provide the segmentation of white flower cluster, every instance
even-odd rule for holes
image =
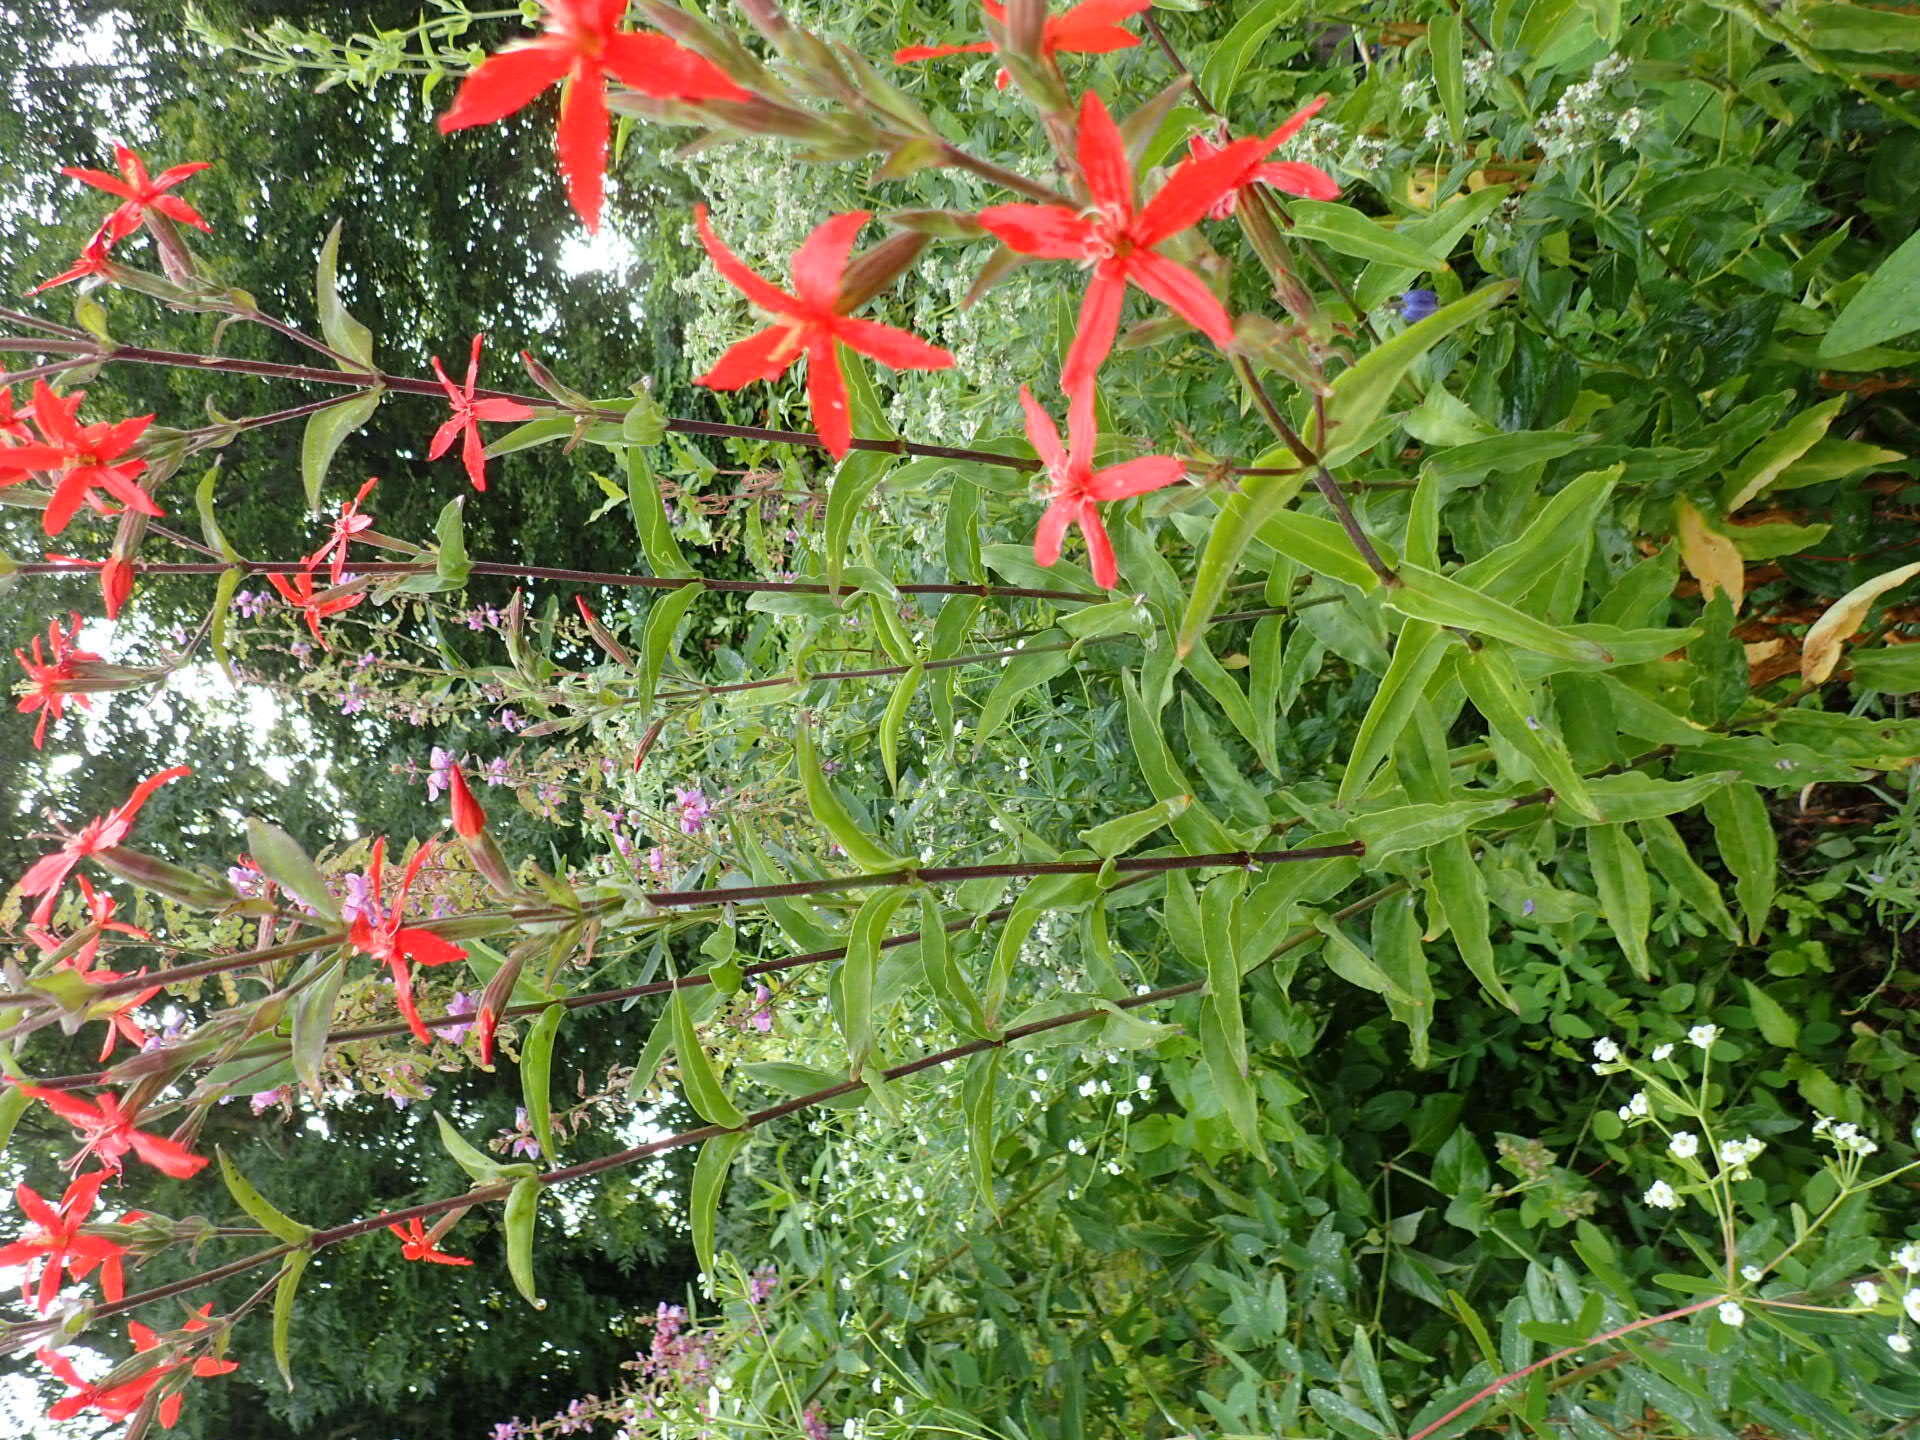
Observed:
[[[1861,1133],[1858,1125],[1852,1122],[1837,1122],[1830,1116],[1818,1115],[1812,1128],[1813,1134],[1826,1136],[1840,1153],[1857,1155],[1863,1157],[1876,1153],[1880,1147],[1876,1142]]]
[[[1623,145],[1630,145],[1644,126],[1647,116],[1635,106],[1619,111],[1607,104],[1609,88],[1626,73],[1629,64],[1619,55],[1610,55],[1597,62],[1587,80],[1569,86],[1560,97],[1553,112],[1537,121],[1536,136],[1549,159],[1558,159],[1592,147],[1608,137]]]
[[[1766,1149],[1765,1143],[1749,1135],[1742,1139],[1722,1142],[1718,1151],[1718,1157],[1722,1170],[1735,1180],[1744,1180],[1750,1177],[1749,1164]]]

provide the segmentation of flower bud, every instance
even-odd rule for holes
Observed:
[[[479,1037],[480,1058],[483,1066],[491,1067],[497,1028],[501,1015],[511,998],[527,956],[527,950],[523,947],[514,950],[489,982],[483,994],[475,1022]]]
[[[929,235],[908,230],[892,235],[853,259],[845,269],[836,308],[841,314],[852,314],[889,287],[911,265],[928,242]]]
[[[634,658],[605,627],[594,612],[583,595],[576,595],[576,604],[592,637],[617,663],[631,668],[635,666]]]
[[[450,803],[453,824],[457,834],[464,842],[484,834],[487,822],[486,813],[469,788],[460,765],[455,764],[448,770]]]
[[[241,899],[231,886],[138,851],[116,846],[98,850],[93,856],[104,868],[139,888],[149,890],[194,908],[220,909]]]

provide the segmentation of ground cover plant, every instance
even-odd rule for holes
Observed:
[[[285,1434],[675,1435],[1883,1436],[1920,1416],[1914,785],[1919,249],[1906,177],[1920,147],[1920,18],[1846,4],[1399,4],[1337,13],[1293,0],[869,5],[554,0],[487,14],[444,1],[359,28],[229,6],[194,14],[187,39],[233,85],[401,99],[340,172],[432,146],[450,170],[508,133],[540,147],[550,222],[625,238],[633,292],[605,322],[527,301],[422,335],[374,231],[401,217],[344,210],[310,236],[311,283],[258,298],[265,216],[290,188],[165,143],[210,122],[166,103],[43,186],[29,291],[0,311],[0,573],[20,669],[0,1057],[20,1303],[3,1332],[48,1433],[228,1434],[264,1409]],[[242,729],[214,718],[225,694],[268,696]],[[482,234],[496,215],[436,206]]]

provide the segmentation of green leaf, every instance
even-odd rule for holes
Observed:
[[[1455,669],[1470,700],[1499,735],[1523,755],[1543,782],[1573,811],[1593,818],[1597,814],[1586,784],[1573,765],[1564,743],[1531,713],[1534,704],[1516,672],[1510,655],[1492,645],[1462,656]]]
[[[489,1185],[535,1173],[533,1166],[523,1163],[503,1164],[470,1145],[440,1112],[434,1114],[441,1143],[451,1158],[479,1185]]]
[[[1078,833],[1082,842],[1100,858],[1107,859],[1124,853],[1183,814],[1192,803],[1192,796],[1180,795],[1091,827]]]
[[[1203,1057],[1214,1093],[1218,1097],[1236,1135],[1249,1154],[1265,1161],[1265,1147],[1259,1132],[1258,1109],[1250,1077],[1235,1062],[1230,1042],[1212,1005],[1207,1004],[1201,1009],[1198,1026]]]
[[[1182,619],[1177,645],[1181,657],[1192,651],[1223,598],[1249,541],[1293,500],[1309,478],[1303,470],[1291,475],[1256,475],[1244,477],[1237,491],[1229,493],[1209,533],[1207,544],[1194,574],[1190,598]],[[1259,457],[1254,468],[1279,468],[1291,462],[1291,452],[1279,445]],[[1342,536],[1343,554],[1352,552]]]
[[[1212,47],[1201,69],[1197,89],[1211,105],[1222,111],[1227,110],[1242,74],[1271,31],[1304,8],[1304,0],[1258,0],[1243,12],[1227,34]]]
[[[1227,1055],[1242,1078],[1248,1075],[1249,1062],[1246,1030],[1242,1007],[1239,907],[1246,880],[1246,872],[1237,869],[1218,876],[1208,883],[1201,895],[1201,934],[1205,958],[1208,1003]]]
[[[1541,505],[1518,536],[1461,568],[1451,578],[1458,584],[1516,604],[1542,576],[1578,557],[1583,541],[1589,539],[1616,485],[1625,473],[1623,463],[1578,475]]]
[[[881,944],[894,914],[907,897],[908,891],[898,888],[874,892],[866,897],[852,923],[840,974],[841,1018],[843,1034],[849,1050],[849,1075],[858,1080],[874,1045],[874,992]]]
[[[265,1199],[233,1163],[220,1147],[216,1146],[216,1155],[226,1187],[234,1200],[246,1213],[271,1234],[290,1244],[305,1245],[313,1233],[311,1228],[290,1218]]]
[[[939,1006],[950,1022],[971,1036],[986,1037],[991,1033],[980,999],[966,983],[955,957],[937,900],[931,892],[923,889],[919,897],[920,917],[919,950],[923,974]]]
[[[248,848],[255,863],[262,872],[325,919],[335,924],[340,923],[340,910],[318,869],[298,842],[278,827],[257,817],[249,817],[247,822]]]
[[[691,606],[704,591],[704,586],[696,581],[672,592],[649,606],[643,638],[643,661],[634,696],[635,701],[643,713],[650,707],[662,676],[677,628]]]
[[[823,554],[825,559],[827,584],[836,590],[840,587],[854,520],[873,490],[884,477],[896,457],[885,451],[852,451],[840,464],[831,483],[828,499]]]
[[[1856,3],[1827,3],[1796,6],[1792,14],[1815,48],[1907,55],[1920,54],[1920,15]]]
[[[1348,982],[1399,1003],[1412,1005],[1416,998],[1403,988],[1398,981],[1380,966],[1376,959],[1351,938],[1332,917],[1318,916],[1312,923],[1325,939],[1323,954],[1329,968]]]
[[[1379,587],[1379,579],[1355,550],[1344,530],[1337,522],[1291,510],[1283,510],[1258,528],[1257,538],[1283,556],[1314,572],[1350,586],[1366,595]]]
[[[1915,231],[1883,262],[1849,302],[1822,340],[1816,356],[1822,362],[1837,359],[1920,328],[1920,230]],[[1833,6],[1825,9],[1871,14],[1865,7]],[[1899,17],[1910,22],[1913,17]]]
[[[214,493],[220,470],[220,462],[216,461],[197,485],[195,492],[195,502],[205,542],[224,559],[231,561],[240,559],[239,553],[228,540],[218,522],[214,502]]]
[[[1588,826],[1585,835],[1587,851],[1602,911],[1616,940],[1637,976],[1644,980],[1652,976],[1647,936],[1651,920],[1651,896],[1647,873],[1641,854],[1622,824]]]
[[[1429,20],[1428,40],[1433,66],[1435,87],[1452,142],[1457,145],[1462,141],[1465,112],[1465,95],[1461,22],[1456,14],[1444,11]]]
[[[724,1193],[727,1174],[734,1157],[750,1137],[750,1132],[739,1131],[711,1138],[702,1144],[693,1171],[690,1188],[690,1219],[694,1249],[701,1270],[711,1275],[715,1273],[714,1242],[719,1205]]]
[[[1408,619],[1396,641],[1391,662],[1354,737],[1336,801],[1343,808],[1364,791],[1375,770],[1386,758],[1423,700],[1426,684],[1453,643],[1441,628],[1424,620]]]
[[[209,639],[214,656],[229,680],[237,685],[239,680],[232,666],[226,640],[227,632],[233,612],[233,600],[247,572],[236,566],[222,571],[218,580],[210,618]],[[6,585],[0,583],[0,592],[4,592]]]
[[[348,436],[365,424],[377,408],[384,391],[375,387],[339,404],[313,413],[304,428],[301,451],[301,467],[307,510],[314,511],[321,509],[321,496],[329,466],[336,451]]]
[[[346,977],[346,959],[337,955],[327,959],[316,978],[309,981],[293,998],[290,1059],[297,1077],[307,1092],[317,1098],[323,1093],[321,1073],[330,1027],[334,1018],[334,1005]]]
[[[1661,780],[1636,772],[1602,776],[1587,782],[1598,813],[1595,824],[1611,825],[1681,812],[1710,801],[1715,794],[1723,791],[1734,775],[1731,771],[1706,774],[1679,781]],[[1568,823],[1581,824],[1580,816],[1568,816]]]
[[[337,257],[343,222],[337,221],[329,232],[319,255],[316,282],[316,298],[318,317],[322,335],[330,347],[355,361],[360,370],[370,372],[376,369],[371,331],[347,312],[339,296],[337,274]],[[337,363],[342,370],[352,373],[354,366]]]
[[[436,577],[444,583],[443,588],[457,588],[464,585],[472,567],[465,547],[463,523],[465,496],[459,495],[448,501],[442,508],[436,521]]]
[[[1020,697],[1071,668],[1073,661],[1070,651],[1049,650],[1037,652],[1028,651],[1015,656],[1007,663],[984,705],[974,728],[973,740],[977,750],[1006,721]],[[1059,631],[1048,631],[1035,638],[1035,644],[1046,644],[1062,639]]]
[[[272,1354],[287,1389],[293,1390],[290,1356],[290,1329],[294,1303],[301,1275],[312,1257],[311,1250],[303,1250],[287,1255],[275,1285],[272,1324]]]
[[[739,1070],[757,1085],[793,1097],[805,1097],[848,1083],[848,1076],[817,1067],[791,1062],[754,1062],[741,1065]],[[813,1103],[829,1109],[859,1109],[867,1102],[864,1091],[853,1091]]]
[[[899,870],[906,863],[866,834],[822,771],[812,742],[810,728],[802,724],[796,733],[795,752],[809,806],[815,819],[856,865],[870,874]]]
[[[1727,474],[1721,489],[1721,509],[1729,516],[1771,486],[1824,437],[1831,424],[1850,397],[1842,393],[1791,418],[1761,440]],[[1920,326],[1920,313],[1913,322]]]
[[[538,1204],[543,1187],[538,1177],[530,1176],[516,1181],[504,1205],[503,1224],[506,1238],[509,1273],[519,1293],[537,1310],[546,1309],[546,1302],[538,1297],[532,1262],[533,1246]]]
[[[1512,807],[1510,800],[1500,798],[1405,805],[1350,816],[1345,827],[1351,837],[1365,844],[1369,861],[1408,850],[1427,848],[1464,833],[1482,821],[1508,812]]]
[[[628,481],[627,496],[630,510],[645,554],[654,574],[669,577],[688,577],[695,573],[685,558],[672,531],[646,449],[636,444],[627,450],[625,458]]]
[[[4,1152],[21,1115],[27,1110],[32,1100],[16,1086],[0,1086],[0,1154]]]
[[[1692,858],[1687,846],[1671,822],[1663,817],[1651,817],[1638,822],[1648,857],[1680,898],[1710,925],[1721,930],[1732,942],[1739,943],[1740,932],[1715,882]]]
[[[1396,570],[1400,583],[1382,590],[1382,604],[1405,615],[1437,625],[1454,627],[1497,638],[1515,646],[1573,662],[1598,665],[1609,663],[1612,657],[1603,647],[1575,636],[1473,588],[1416,565],[1404,563]]]
[[[916,660],[898,680],[879,727],[879,738],[882,763],[891,789],[898,790],[899,782],[897,755],[901,734],[924,672],[924,663]]]
[[[552,1055],[558,1028],[567,1008],[557,1003],[547,1007],[529,1030],[521,1049],[520,1072],[524,1100],[532,1132],[540,1144],[542,1156],[552,1161],[556,1154],[552,1132],[550,1097]]]
[[[962,1085],[962,1104],[967,1131],[968,1152],[976,1190],[982,1204],[991,1210],[994,1205],[993,1178],[993,1158],[995,1145],[994,1102],[1001,1049],[995,1048],[974,1054],[968,1061]]]
[[[688,1102],[704,1121],[729,1129],[737,1129],[746,1121],[746,1115],[728,1096],[712,1063],[699,1038],[684,990],[676,990],[666,1006],[672,1017],[674,1045]]]
[[[1175,762],[1162,733],[1158,719],[1147,704],[1131,672],[1121,672],[1129,736],[1140,771],[1151,793],[1162,802],[1183,798],[1191,800],[1195,792],[1191,781]],[[1191,854],[1224,852],[1240,848],[1234,836],[1203,806],[1195,802],[1168,822],[1184,850]]]
[[[1779,867],[1778,840],[1766,802],[1755,785],[1741,782],[1719,788],[1706,798],[1705,813],[1713,829],[1717,848],[1730,873],[1735,877],[1735,894],[1742,913],[1749,942],[1758,945],[1773,904]]]
[[[1743,982],[1755,1020],[1763,1038],[1770,1044],[1788,1049],[1796,1048],[1799,1035],[1799,1023],[1784,1006],[1751,980]]]
[[[1289,202],[1295,236],[1322,244],[1339,253],[1365,260],[1389,264],[1423,273],[1450,271],[1447,260],[1350,206],[1336,203],[1298,199]]]
[[[1490,911],[1484,881],[1474,861],[1469,840],[1459,834],[1428,849],[1427,858],[1441,910],[1465,965],[1495,1001],[1513,1012],[1519,1008],[1500,977],[1490,939]]]

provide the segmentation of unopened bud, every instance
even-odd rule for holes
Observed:
[[[452,820],[457,834],[464,842],[480,836],[485,832],[487,821],[486,813],[469,788],[461,768],[456,763],[449,771],[449,789]]]
[[[218,909],[234,903],[241,898],[231,886],[150,855],[123,847],[110,847],[95,852],[94,857],[105,869],[134,885],[195,908]]]
[[[594,640],[618,663],[631,668],[636,664],[631,654],[627,651],[597,617],[584,596],[576,594],[576,605]]]
[[[891,236],[857,256],[846,267],[836,308],[841,314],[852,314],[889,287],[911,265],[928,242],[929,235],[908,230]]]

